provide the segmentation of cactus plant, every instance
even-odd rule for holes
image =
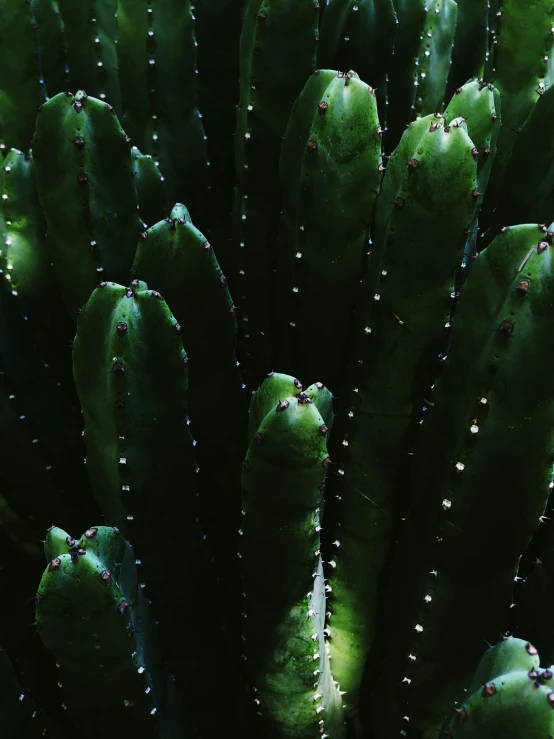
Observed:
[[[440,739],[549,736],[554,733],[552,673],[554,646],[548,623],[554,583],[553,556],[554,422],[549,374],[552,351],[554,149],[550,122],[552,105],[553,9],[547,0],[413,0],[194,0],[0,0],[0,583],[0,734],[5,738],[133,735],[139,739],[218,739],[230,730],[248,739]]]

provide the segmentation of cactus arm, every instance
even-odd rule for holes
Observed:
[[[235,136],[236,183],[233,222],[235,281],[234,296],[240,312],[239,337],[239,355],[244,362],[247,357],[253,369],[253,377],[245,377],[247,384],[257,386],[260,380],[271,368],[270,332],[273,328],[270,308],[274,290],[272,282],[273,257],[270,250],[278,228],[281,197],[278,180],[268,173],[277,169],[281,142],[292,106],[315,66],[318,33],[319,3],[312,0],[252,0],[247,4],[240,43],[240,95]]]
[[[109,713],[111,731],[132,730],[138,736],[171,737],[180,731],[179,715],[166,715],[167,691],[173,689],[156,653],[156,631],[148,604],[138,584],[134,552],[118,530],[104,526],[90,527],[78,542],[56,528],[47,533],[45,548],[47,555],[54,554],[43,575],[36,594],[36,618],[43,643],[56,657],[60,671],[60,681],[68,711],[80,722],[85,736],[96,736],[104,720],[103,712],[94,709],[99,704]],[[171,733],[162,730],[163,725],[171,729]]]
[[[376,98],[373,90],[354,73],[343,74],[330,70],[321,70],[311,76],[293,107],[281,149],[280,176],[284,202],[279,250],[283,273],[277,275],[277,292],[284,329],[284,365],[296,368],[302,376],[320,375],[327,385],[336,385],[347,349],[348,334],[345,330],[354,307],[364,264],[371,216],[380,184],[381,142]],[[326,343],[322,343],[312,328],[318,322],[325,327]],[[333,300],[321,298],[333,295]]]
[[[323,634],[325,605],[325,592],[319,547],[323,486],[328,459],[326,447],[326,427],[313,402],[300,396],[284,399],[266,415],[250,445],[243,467],[243,520],[240,546],[242,578],[245,595],[244,647],[249,681],[256,691],[268,736],[310,737],[317,728],[321,713],[323,732],[341,736],[340,696],[329,675],[330,666]],[[260,553],[268,548],[280,564],[268,578]]]
[[[87,447],[87,468],[100,506],[108,522],[131,532],[137,527],[147,526],[149,518],[162,503],[153,499],[149,492],[160,467],[167,480],[165,484],[158,478],[155,489],[162,488],[176,519],[180,520],[192,502],[191,480],[184,477],[179,495],[170,482],[184,464],[185,471],[193,464],[192,443],[187,424],[187,374],[186,359],[175,319],[159,293],[143,289],[126,288],[112,283],[103,283],[93,293],[79,317],[74,346],[74,372],[85,420],[85,443]],[[179,453],[171,463],[171,456],[178,448]],[[144,443],[149,450],[148,456],[143,453]]]
[[[464,230],[472,216],[476,183],[476,163],[471,153],[473,146],[463,125],[446,128],[435,122],[423,135],[412,156],[398,191],[402,206],[394,209],[385,235],[388,243],[377,289],[365,314],[365,325],[360,331],[357,369],[350,388],[349,412],[340,456],[339,501],[336,505],[336,540],[340,542],[333,557],[337,565],[329,575],[334,594],[331,609],[333,670],[343,689],[350,693],[349,710],[356,706],[362,670],[375,631],[375,605],[380,574],[391,543],[393,516],[405,507],[406,467],[425,394],[433,381],[450,313],[453,274],[464,250]],[[367,615],[363,622],[354,615],[363,610]]]
[[[190,358],[188,373],[190,427],[195,439],[195,456],[198,467],[199,507],[198,514],[215,556],[218,560],[221,574],[228,568],[236,569],[236,560],[229,558],[228,551],[236,549],[236,535],[240,522],[240,485],[235,473],[244,458],[246,445],[245,438],[248,411],[247,400],[235,353],[236,331],[235,307],[213,249],[205,236],[195,227],[179,203],[169,218],[156,224],[146,232],[138,245],[132,273],[162,293],[179,323],[182,341]],[[225,576],[236,597],[236,575],[233,571]],[[214,419],[220,416],[223,398],[226,420],[220,423],[214,433]]]
[[[101,278],[127,283],[138,235],[143,230],[137,209],[137,191],[133,180],[132,161],[129,142],[110,105],[80,92],[75,95],[60,93],[45,103],[37,119],[33,148],[39,195],[48,225],[48,240],[55,269],[65,303],[72,314],[83,305]]]

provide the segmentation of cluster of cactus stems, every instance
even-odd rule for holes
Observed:
[[[554,736],[554,639],[548,616],[554,606],[554,531],[549,500],[554,484],[554,393],[548,389],[554,326],[554,11],[551,0],[59,0],[0,0],[0,736],[5,739],[132,736],[141,739],[218,739],[228,733],[265,739],[544,739]]]

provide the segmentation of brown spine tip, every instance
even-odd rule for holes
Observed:
[[[211,253],[213,252],[213,250],[211,245],[208,240],[203,243],[203,248],[206,252]]]
[[[495,694],[496,692],[496,685],[493,683],[487,683],[483,688],[483,692],[480,694],[485,698],[490,698],[490,696]]]
[[[322,115],[326,113],[329,107],[329,103],[326,101],[321,101],[319,105],[318,106],[318,111],[320,115]]]
[[[405,199],[401,197],[397,197],[394,202],[394,206],[396,210],[398,210],[402,209],[405,205]]]
[[[182,329],[181,325],[178,323],[176,323],[175,326],[176,333],[181,333]]]
[[[122,600],[118,606],[118,610],[121,615],[125,614],[129,606],[128,602],[126,600]]]
[[[414,171],[419,165],[419,163],[417,159],[413,158],[408,162],[408,170],[410,171]]]
[[[538,652],[536,648],[530,643],[526,643],[525,648],[528,654],[534,656],[538,654]]]
[[[322,390],[324,387],[323,383],[319,382],[316,382],[315,385],[318,390]]]
[[[261,11],[257,13],[257,15],[258,21],[261,22],[265,21],[267,17],[267,13],[265,11]]]
[[[511,336],[513,332],[514,328],[514,323],[506,320],[503,320],[500,325],[499,330],[509,336]]]
[[[554,692],[549,692],[546,697],[547,700],[549,704],[553,709],[554,707]]]
[[[89,182],[88,175],[85,173],[79,173],[77,177],[78,182],[82,184],[85,184]]]
[[[68,546],[72,548],[73,547],[75,546],[75,541],[71,536],[67,536],[65,541]]]
[[[313,153],[317,150],[318,146],[317,142],[313,140],[310,140],[307,145],[307,149],[309,153]]]
[[[125,365],[121,362],[115,362],[112,368],[112,372],[118,376],[123,376],[125,372]]]
[[[61,562],[60,558],[54,558],[48,565],[48,571],[51,572],[58,569],[60,567],[61,563]]]
[[[328,456],[323,460],[322,465],[324,469],[326,469],[330,463],[330,457]]]
[[[85,145],[85,139],[81,136],[75,136],[74,139],[74,145],[79,149],[83,149]]]
[[[480,189],[476,188],[472,191],[471,195],[473,200],[477,200],[479,198],[480,194],[479,190]]]
[[[302,382],[295,378],[293,383],[295,387],[295,388],[300,390],[302,387]]]
[[[35,607],[37,607],[42,603],[43,597],[40,593],[37,592],[35,596]]]
[[[83,106],[82,102],[78,101],[75,101],[73,105],[76,113],[81,113],[83,109]]]
[[[135,296],[135,292],[130,288],[126,288],[125,293],[125,297],[129,298],[133,298]]]
[[[121,399],[117,399],[114,404],[114,407],[119,410],[123,409],[125,406],[125,401]]]
[[[472,156],[476,162],[478,160],[479,152],[477,148],[475,147],[473,147],[471,151]]]
[[[98,532],[98,528],[96,527],[92,527],[86,530],[84,535],[87,539],[91,539],[95,537],[96,536]]]
[[[246,460],[244,460],[242,464],[242,467],[243,471],[248,472],[251,470],[251,464]]]
[[[100,575],[100,576],[102,580],[105,584],[110,584],[111,582],[111,577],[110,573],[106,570],[103,570]]]
[[[538,244],[537,248],[537,252],[538,254],[542,254],[547,249],[549,245],[547,241],[542,241]]]
[[[541,674],[540,676],[541,680],[549,680],[553,678],[554,676],[554,672],[550,669],[545,669]]]
[[[466,708],[462,706],[462,707],[455,709],[457,714],[457,720],[458,724],[465,723],[468,717],[468,714]]]
[[[118,322],[116,329],[119,336],[123,336],[127,331],[128,329],[128,325],[124,322]]]
[[[151,295],[155,298],[161,301],[164,301],[164,299],[162,295],[157,291],[151,291]]]
[[[319,431],[322,436],[324,436],[326,435],[328,431],[328,427],[324,424],[323,424],[319,427]]]
[[[254,436],[253,438],[259,446],[261,444],[263,440],[263,436],[261,433],[257,432]]]
[[[277,411],[275,412],[281,412],[285,410],[289,407],[290,404],[288,400],[281,400],[277,405],[275,410]]]
[[[530,286],[530,280],[527,278],[523,278],[518,284],[516,288],[517,295],[524,296],[529,292]]]

